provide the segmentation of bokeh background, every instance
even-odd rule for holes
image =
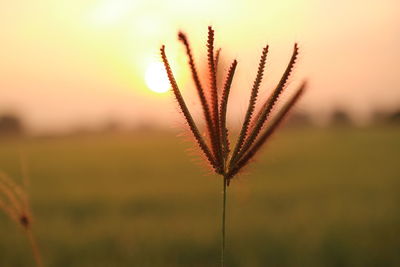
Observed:
[[[216,46],[222,48],[220,71],[223,75],[233,58],[239,61],[230,101],[228,124],[233,133],[242,122],[261,49],[266,44],[270,45],[265,77],[259,99],[265,99],[280,77],[290,57],[294,41],[300,44],[300,56],[283,100],[307,77],[310,87],[285,124],[267,145],[255,162],[229,186],[227,260],[228,266],[400,266],[400,214],[398,210],[400,181],[400,73],[397,65],[400,59],[400,2],[395,0],[333,1],[298,0],[292,1],[213,1],[45,0],[37,1],[21,0],[1,3],[0,15],[0,169],[22,184],[22,165],[28,166],[30,181],[28,189],[35,217],[34,228],[47,266],[217,266],[219,262],[219,239],[222,180],[209,172],[199,157],[165,81],[165,74],[160,66],[159,47],[164,44],[183,93],[197,120],[202,120],[198,100],[188,71],[184,49],[175,36],[180,29],[188,34],[205,85],[207,77],[205,42],[208,24],[216,30]],[[30,266],[33,261],[23,233],[4,214],[0,212],[0,266]]]

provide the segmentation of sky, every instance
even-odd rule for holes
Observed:
[[[13,112],[21,115],[29,129],[35,132],[65,131],[74,127],[98,127],[110,121],[116,121],[128,127],[136,125],[155,125],[172,126],[178,122],[180,117],[171,93],[158,93],[150,90],[152,76],[156,86],[163,74],[148,72],[160,63],[159,48],[164,43],[174,72],[188,104],[198,113],[198,102],[187,67],[184,49],[176,37],[179,30],[184,31],[189,37],[200,71],[206,73],[205,67],[207,26],[212,25],[216,35],[215,47],[221,47],[221,72],[225,72],[233,58],[238,60],[237,74],[233,83],[229,121],[233,124],[239,124],[247,107],[247,99],[255,74],[262,47],[266,44],[270,46],[264,82],[259,97],[264,99],[277,82],[291,55],[294,41],[300,44],[300,56],[287,90],[288,96],[304,78],[311,84],[306,94],[297,107],[301,111],[311,112],[317,121],[323,121],[333,109],[340,108],[349,111],[354,119],[361,123],[366,122],[375,110],[393,110],[400,107],[400,74],[398,64],[400,60],[400,0],[358,0],[350,1],[284,0],[276,1],[202,0],[169,1],[143,0],[20,0],[2,2],[0,10],[0,113]]]

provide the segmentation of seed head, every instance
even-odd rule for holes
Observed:
[[[241,169],[245,167],[278,127],[303,94],[306,88],[306,82],[303,82],[290,99],[286,102],[273,119],[269,116],[279,97],[286,88],[287,82],[291,74],[299,53],[298,44],[295,44],[292,56],[285,71],[275,89],[256,114],[254,112],[260,87],[262,82],[269,46],[265,46],[262,51],[248,106],[238,139],[232,152],[226,124],[226,117],[229,95],[238,61],[234,60],[228,71],[222,91],[222,95],[218,98],[217,73],[220,50],[214,53],[214,31],[210,25],[208,29],[208,36],[206,45],[209,73],[209,89],[211,93],[210,100],[206,98],[204,90],[199,78],[191,49],[187,37],[183,32],[179,32],[178,39],[184,44],[193,80],[197,90],[204,116],[208,140],[201,135],[195,122],[181,94],[173,74],[165,52],[165,45],[161,49],[161,55],[172,89],[181,111],[200,149],[215,172],[229,181],[239,173]]]

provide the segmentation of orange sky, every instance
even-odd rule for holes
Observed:
[[[400,106],[400,76],[398,65],[400,58],[400,2],[396,0],[319,1],[315,0],[279,1],[211,1],[179,0],[161,1],[97,0],[21,0],[3,2],[0,12],[0,112],[15,111],[23,115],[31,129],[38,131],[53,129],[60,130],[79,125],[97,125],[109,119],[115,119],[126,124],[149,121],[169,125],[178,121],[171,95],[151,92],[145,85],[144,78],[148,64],[159,60],[158,49],[162,43],[166,44],[170,61],[174,62],[179,82],[189,102],[195,104],[195,95],[190,93],[192,86],[185,64],[186,60],[183,49],[176,39],[176,33],[180,28],[187,33],[192,43],[198,63],[205,57],[204,44],[208,25],[213,25],[216,31],[216,45],[222,47],[224,63],[228,64],[235,57],[239,61],[237,77],[234,83],[232,100],[239,102],[231,113],[231,122],[238,122],[246,107],[246,101],[243,96],[248,94],[262,46],[267,42],[270,46],[266,77],[261,96],[266,96],[282,72],[290,56],[293,43],[299,41],[302,53],[292,80],[294,86],[304,77],[309,78],[311,86],[298,108],[315,112],[323,117],[333,107],[342,106],[350,110],[355,117],[362,120],[368,118],[372,109],[381,108],[393,109]]]

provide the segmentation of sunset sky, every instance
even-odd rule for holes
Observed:
[[[149,122],[168,126],[179,120],[171,93],[158,93],[150,91],[146,83],[146,71],[160,60],[158,53],[161,44],[165,44],[169,59],[173,64],[173,69],[189,104],[197,102],[187,68],[184,50],[175,36],[180,29],[186,32],[192,45],[199,68],[204,70],[205,44],[208,25],[212,25],[216,32],[216,47],[222,47],[222,60],[225,69],[235,57],[238,61],[238,72],[233,83],[232,101],[239,101],[230,111],[232,123],[239,122],[246,107],[246,97],[250,89],[262,47],[266,44],[270,45],[264,84],[260,96],[265,97],[278,79],[290,57],[294,41],[300,43],[301,55],[287,92],[306,77],[310,82],[310,89],[297,108],[317,114],[316,118],[323,118],[333,107],[342,107],[352,112],[353,117],[363,123],[375,109],[395,109],[400,107],[400,73],[398,65],[400,61],[400,0],[388,0],[321,1],[313,0],[282,1],[194,0],[147,1],[112,0],[21,0],[2,2],[0,11],[0,112],[15,112],[22,115],[30,129],[41,132],[49,130],[62,131],[71,127],[100,125],[108,120],[115,120],[127,126]]]

